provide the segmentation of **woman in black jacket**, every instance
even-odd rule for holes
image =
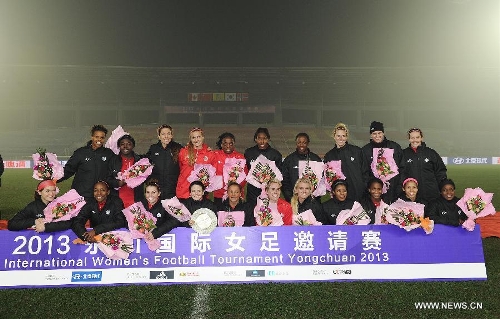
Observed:
[[[428,217],[437,224],[442,224],[454,226],[459,226],[467,219],[467,215],[456,205],[459,199],[455,195],[455,183],[450,179],[445,179],[440,182],[439,187],[441,196],[438,198],[431,201],[425,208],[425,217]]]
[[[0,157],[0,187],[1,185],[1,176],[3,175],[4,169],[4,165],[3,160],[1,154]]]
[[[38,232],[52,232],[70,229],[72,224],[72,220],[55,222],[45,222],[44,214],[43,211],[49,203],[55,199],[56,195],[56,184],[51,180],[44,180],[39,183],[35,192],[35,200],[29,204],[8,221],[8,230],[15,231],[30,229],[34,229]]]
[[[294,216],[308,210],[311,210],[316,220],[326,225],[328,222],[326,215],[323,210],[320,199],[317,199],[312,196],[312,189],[313,187],[311,182],[307,177],[302,177],[297,180],[295,184],[293,192],[293,196],[291,200],[291,205]]]
[[[397,143],[386,138],[384,131],[383,123],[375,121],[373,121],[370,126],[370,142],[361,148],[367,160],[367,163],[371,169],[371,176],[382,178],[376,170],[372,169],[372,163],[378,160],[388,156],[389,151],[386,150],[391,149],[393,153],[392,158],[397,166],[398,170],[398,174],[386,181],[386,191],[382,196],[385,203],[389,204],[395,201],[401,192],[400,189],[401,181],[400,176],[401,176],[403,152],[401,146]],[[377,154],[374,157],[373,150],[375,149],[379,149]]]
[[[202,208],[207,208],[216,213],[217,209],[216,205],[210,200],[206,198],[205,193],[205,187],[201,181],[192,181],[189,187],[190,193],[190,197],[186,199],[181,200],[181,203],[185,205],[192,215],[196,210]]]
[[[310,140],[308,133],[298,133],[295,138],[296,146],[296,150],[292,153],[287,156],[284,160],[281,167],[281,171],[283,176],[282,186],[282,190],[283,196],[285,200],[290,201],[293,195],[293,188],[296,182],[299,178],[299,162],[301,161],[309,163],[310,161],[317,162],[322,162],[322,159],[316,154],[310,151],[308,147]]]
[[[64,176],[56,182],[60,183],[74,175],[74,177],[71,188],[76,190],[80,195],[84,197],[86,201],[92,199],[94,184],[100,180],[105,180],[109,175],[109,162],[116,155],[108,148],[104,147],[104,141],[108,131],[103,125],[94,125],[91,130],[91,139],[87,145],[76,150],[64,166]]]
[[[179,168],[178,157],[179,153],[182,148],[181,144],[173,141],[173,130],[171,126],[164,124],[157,128],[159,142],[158,143],[151,145],[146,155],[154,166],[150,178],[158,180],[161,192],[161,199],[170,199],[176,195],[176,188],[180,172]]]
[[[151,233],[147,233],[145,236],[146,239],[151,240],[158,238],[165,234],[169,232],[174,228],[179,226],[180,222],[168,213],[166,211],[162,206],[160,198],[161,195],[160,188],[158,183],[155,179],[151,179],[145,182],[145,190],[144,197],[145,197],[142,201],[142,203],[146,209],[148,211],[157,219],[156,224],[156,228],[153,229]]]
[[[282,155],[279,151],[275,149],[270,146],[269,141],[271,137],[268,129],[260,127],[256,131],[254,135],[255,146],[246,149],[244,153],[248,170],[250,170],[252,164],[261,154],[269,160],[274,162],[277,168],[281,171],[282,159]],[[255,206],[258,197],[262,191],[261,189],[250,184],[247,184],[247,190],[246,201],[254,205]]]
[[[224,211],[228,212],[239,211],[244,211],[244,222],[243,226],[255,226],[254,209],[255,206],[243,201],[241,197],[242,189],[241,185],[235,182],[229,182],[227,188],[227,192],[228,198],[222,201],[218,207],[217,211]]]
[[[126,219],[122,211],[124,208],[122,200],[116,196],[109,196],[110,192],[108,183],[99,180],[94,186],[94,198],[88,200],[79,213],[74,219],[72,227],[75,234],[80,238],[88,242],[96,242],[94,237],[96,235],[122,228],[126,228],[127,224]],[[89,219],[91,229],[87,230],[85,226]]]
[[[326,163],[333,160],[337,161],[341,160],[341,169],[349,185],[349,189],[348,198],[354,200],[359,201],[363,195],[367,182],[370,177],[370,170],[365,157],[361,149],[357,146],[348,144],[349,131],[346,125],[342,123],[338,123],[333,130],[333,137],[335,141],[335,147],[325,154],[324,161]]]
[[[365,192],[360,202],[361,205],[370,218],[370,224],[375,224],[375,216],[377,209],[381,210],[388,205],[382,200],[382,194],[383,182],[378,178],[373,177],[369,181]]]
[[[332,185],[332,198],[322,204],[324,213],[327,218],[327,224],[332,225],[336,225],[336,221],[339,214],[342,210],[351,210],[354,204],[353,200],[347,198],[348,190],[348,186],[346,181],[342,179],[337,179]]]
[[[419,193],[422,199],[428,202],[440,197],[440,190],[438,186],[441,181],[447,178],[447,169],[440,155],[434,150],[426,146],[426,145],[423,141],[423,134],[421,130],[417,128],[413,128],[408,131],[408,136],[410,144],[407,148],[403,150],[403,155],[404,169],[401,175],[401,179],[404,180],[410,177],[417,179],[419,186]]]

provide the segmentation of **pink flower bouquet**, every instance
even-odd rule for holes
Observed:
[[[191,214],[187,208],[181,203],[180,202],[177,197],[172,197],[174,198],[163,200],[162,199],[161,203],[166,212],[181,222],[185,222],[191,220]]]
[[[229,212],[225,211],[220,211],[217,213],[218,221],[218,226],[221,227],[238,227],[243,226],[245,217],[245,213],[242,211],[233,211]]]
[[[127,185],[131,188],[134,188],[142,184],[151,174],[153,169],[153,165],[148,161],[150,160],[146,158],[142,158],[124,172],[118,172],[117,179],[124,180]]]
[[[239,184],[243,182],[246,178],[245,167],[246,164],[245,159],[230,158],[226,158],[223,168],[223,179],[225,186],[230,182],[235,182]]]
[[[79,212],[86,202],[85,203],[84,197],[80,196],[76,190],[72,189],[63,195],[55,199],[47,205],[43,211],[46,222],[54,222],[70,220],[72,218],[78,215]]]
[[[276,210],[271,209],[270,204],[268,198],[263,198],[258,197],[256,206],[254,210],[254,218],[255,216],[257,226],[280,226],[284,225],[284,223],[280,213]]]
[[[112,231],[97,236],[98,243],[97,247],[110,259],[127,259],[134,248],[133,245],[133,240],[130,233],[126,231]]]
[[[121,126],[122,125],[118,125],[112,132],[105,144],[105,148],[106,147],[112,150],[115,154],[119,154],[119,148],[117,144],[117,143],[119,139],[120,138],[125,135],[127,135],[130,133],[125,132]]]
[[[339,160],[335,161],[334,159],[334,161],[330,161],[324,164],[324,173],[323,171],[325,181],[326,189],[327,191],[332,192],[331,187],[334,182],[338,179],[346,179],[346,178],[342,171],[341,166],[341,161]]]
[[[389,206],[382,200],[381,199],[380,206],[379,206],[376,208],[374,225],[387,225],[388,223],[387,219],[386,218],[386,211]]]
[[[337,217],[336,222],[337,225],[367,225],[370,223],[371,219],[367,212],[363,208],[360,203],[354,202],[352,209],[348,210],[342,210]]]
[[[311,209],[310,209],[298,214],[294,214],[293,217],[293,225],[307,226],[316,225],[322,225],[322,223],[316,220],[316,219]]]
[[[268,181],[273,179],[284,180],[281,173],[274,162],[268,159],[264,155],[259,155],[256,160],[252,162],[251,167],[246,179],[250,184],[258,188],[264,188]]]
[[[424,231],[428,234],[432,233],[434,224],[433,221],[427,221],[431,224],[431,227],[424,227],[423,226],[427,224],[421,224],[424,216],[424,205],[419,203],[413,202],[406,202],[400,199],[399,199],[393,203],[385,210],[385,214],[387,222],[409,231],[420,227],[424,228]]]
[[[325,167],[325,163],[314,161],[299,161],[298,169],[299,177],[304,177],[308,178],[311,182],[313,186],[312,193],[313,196],[318,197],[326,194],[326,184],[323,180],[323,172]]]
[[[371,169],[375,177],[381,179],[384,183],[382,192],[386,194],[389,184],[389,180],[399,174],[398,168],[395,162],[394,157],[394,150],[389,148],[373,148],[373,160],[371,164]]]
[[[37,180],[49,180],[47,179],[58,180],[64,176],[64,169],[61,163],[57,159],[57,155],[52,153],[47,153],[45,149],[38,148],[36,153],[32,155],[33,160],[34,164],[33,173],[33,178]]]
[[[132,238],[145,238],[145,234],[150,232],[156,227],[156,223],[157,219],[150,212],[146,210],[141,202],[137,202],[122,210],[127,220],[129,230]],[[153,251],[157,250],[161,246],[160,242],[156,239],[152,240],[145,240],[150,250]]]
[[[215,167],[209,164],[195,164],[193,170],[187,179],[189,182],[198,181],[202,182],[205,187],[205,192],[212,192],[216,190],[221,189],[223,186],[222,176],[217,176]]]
[[[475,221],[478,217],[482,217],[496,213],[494,206],[492,205],[493,193],[486,193],[480,188],[466,188],[463,196],[457,203],[457,204],[467,216],[468,218],[461,226],[469,231],[473,231],[475,227]]]

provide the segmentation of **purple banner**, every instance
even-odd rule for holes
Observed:
[[[17,287],[88,284],[157,283],[172,283],[278,281],[363,280],[486,280],[486,273],[481,239],[478,227],[472,232],[456,227],[436,225],[433,233],[427,236],[421,228],[408,232],[393,225],[383,226],[309,226],[216,228],[211,235],[200,235],[187,228],[178,228],[160,238],[161,246],[157,251],[150,251],[143,240],[134,240],[134,251],[126,260],[112,260],[105,257],[95,244],[87,245],[76,245],[71,242],[77,237],[70,231],[48,234],[38,234],[30,230],[18,232],[0,231],[0,240],[2,247],[0,254],[0,288]]]

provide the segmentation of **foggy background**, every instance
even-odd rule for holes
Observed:
[[[40,145],[64,157],[88,140],[90,125],[103,123],[112,131],[119,123],[137,139],[136,151],[140,152],[156,141],[155,124],[166,122],[174,127],[177,140],[185,144],[189,127],[199,125],[206,128],[208,145],[213,146],[219,133],[228,130],[236,134],[238,151],[252,145],[253,133],[258,126],[269,126],[272,144],[285,155],[294,150],[294,136],[301,130],[312,136],[311,150],[322,155],[334,145],[330,135],[332,127],[341,120],[351,128],[351,142],[361,147],[369,141],[368,126],[373,119],[384,122],[388,138],[407,146],[406,131],[411,127],[420,127],[424,133],[424,141],[443,156],[499,156],[500,85],[500,0],[426,0],[274,1],[30,1],[0,1],[0,152],[4,159],[27,159]],[[188,93],[215,93],[240,92],[248,93],[248,101],[188,102]],[[172,106],[188,110],[178,113],[167,112]]]

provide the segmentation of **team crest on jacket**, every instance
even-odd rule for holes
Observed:
[[[153,155],[158,156],[159,156],[159,153],[156,153]]]
[[[103,156],[102,159],[102,161],[106,161],[107,157]]]
[[[204,156],[203,159],[206,163],[208,160],[208,156]]]
[[[427,158],[424,159],[425,162],[429,162],[429,159]]]
[[[352,162],[353,161],[356,159],[353,157],[350,158]]]
[[[36,214],[37,219],[38,218],[42,218],[44,215],[40,213],[38,214]]]
[[[86,157],[85,160],[86,161],[90,161],[92,159],[90,157]]]
[[[106,210],[105,214],[106,212],[106,215],[110,215],[110,210]]]
[[[161,213],[157,213],[156,217],[157,216],[159,219],[161,217]]]

